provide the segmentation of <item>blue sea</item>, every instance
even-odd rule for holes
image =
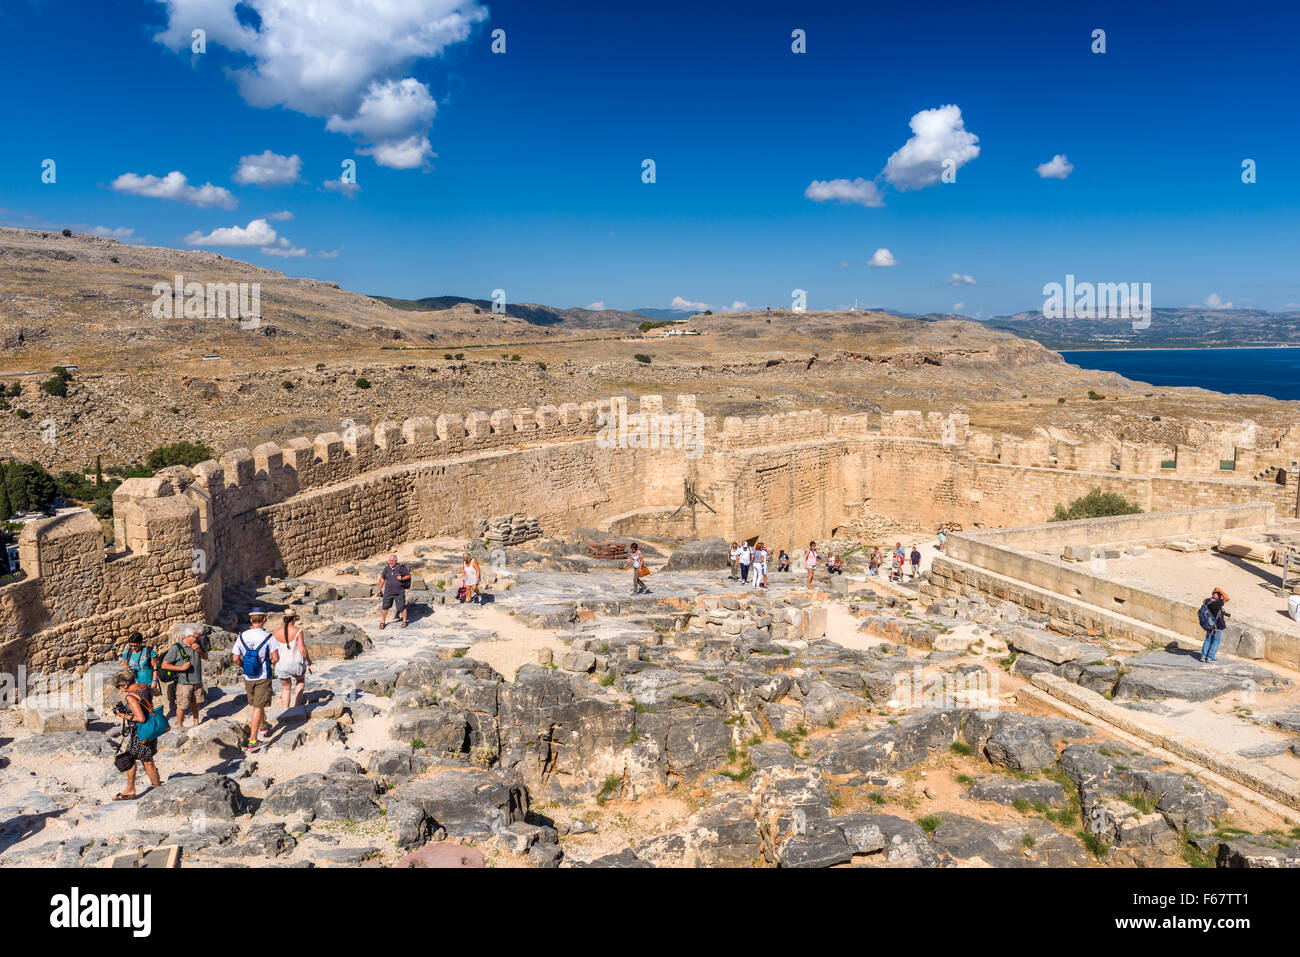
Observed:
[[[1066,361],[1084,368],[1117,372],[1127,378],[1160,386],[1192,386],[1231,394],[1259,394],[1287,400],[1300,400],[1300,348],[1244,349],[1191,349],[1069,351],[1060,352]]]

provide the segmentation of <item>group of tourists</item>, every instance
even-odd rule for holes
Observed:
[[[111,682],[123,697],[113,710],[123,718],[122,738],[114,763],[126,776],[126,786],[113,797],[117,802],[136,798],[136,764],[141,764],[154,787],[161,784],[155,761],[159,736],[171,729],[170,718],[175,720],[177,730],[185,728],[187,715],[196,727],[202,722],[201,707],[205,704],[204,663],[209,660],[210,643],[203,625],[192,623],[182,627],[181,636],[162,654],[147,644],[139,631],[130,634],[120,658],[121,670]],[[283,612],[279,626],[267,632],[268,612],[256,608],[249,612],[249,628],[241,633],[230,649],[233,662],[242,672],[249,713],[249,738],[245,748],[249,753],[259,750],[271,730],[266,714],[273,697],[273,680],[279,680],[282,709],[286,710],[304,705],[306,676],[312,661],[297,614],[291,609]]]
[[[732,542],[729,548],[728,559],[731,580],[759,587],[767,587],[767,568],[771,553],[761,541]],[[889,554],[889,580],[901,583],[905,578],[909,564],[911,580],[919,579],[921,571],[922,554],[917,544],[913,544],[909,553],[899,541]],[[803,564],[807,574],[807,585],[811,589],[816,569],[822,560],[816,542],[811,541],[803,556]],[[881,567],[887,562],[877,545],[868,558],[869,575],[879,576]],[[828,575],[843,574],[843,556],[833,552],[825,562]],[[776,559],[778,571],[790,571],[791,557],[782,549]]]
[[[921,570],[922,554],[917,544],[912,544],[910,552],[904,549],[901,542],[897,542],[889,554],[889,570],[888,579],[892,582],[903,583],[909,564],[911,580],[916,581],[920,576]],[[868,563],[869,575],[878,577],[886,561],[877,545],[869,556]]]
[[[730,546],[728,559],[731,580],[757,588],[766,588],[768,584],[768,564],[773,558],[765,543],[756,540],[752,545],[746,540],[738,544],[734,542]],[[782,549],[776,559],[779,572],[789,570],[789,556]]]

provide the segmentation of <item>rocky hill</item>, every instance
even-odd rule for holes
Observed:
[[[640,314],[511,304],[507,316],[492,315],[489,303],[445,297],[395,306],[324,281],[297,278],[208,252],[128,245],[106,238],[3,228],[0,232],[0,385],[19,393],[0,400],[0,456],[38,460],[52,468],[82,468],[101,455],[105,466],[139,461],[152,448],[180,440],[201,441],[218,450],[338,429],[345,420],[365,423],[452,411],[598,399],[614,394],[695,392],[707,414],[760,414],[819,407],[831,413],[905,408],[968,412],[976,425],[1022,434],[1046,428],[1065,435],[1116,436],[1174,443],[1212,420],[1289,424],[1299,416],[1285,403],[1185,389],[1159,389],[1070,365],[1039,343],[973,321],[937,318],[924,321],[880,313],[797,313],[783,311],[695,315],[682,323],[640,332]],[[174,285],[178,274],[188,283],[260,283],[260,320],[250,329],[234,318],[156,318],[154,285]],[[65,396],[50,395],[39,387],[55,365],[76,365]]]

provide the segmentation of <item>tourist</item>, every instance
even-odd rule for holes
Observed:
[[[828,574],[842,574],[842,560],[837,553],[831,556],[827,565]]]
[[[1217,654],[1226,626],[1226,618],[1230,616],[1223,610],[1229,598],[1221,589],[1216,587],[1212,592],[1210,598],[1206,599],[1202,607],[1201,623],[1205,630],[1205,638],[1199,659],[1204,663],[1211,663],[1217,660]]]
[[[381,600],[380,630],[385,629],[387,610],[392,606],[396,615],[400,614],[403,628],[407,627],[407,613],[405,597],[405,591],[410,585],[411,575],[406,565],[398,562],[397,554],[391,554],[387,560],[387,564],[381,569],[377,590]]]
[[[157,750],[158,718],[162,718],[153,707],[151,684],[140,682],[130,675],[124,673],[113,676],[114,687],[123,693],[123,700],[113,709],[123,717],[123,753],[131,759],[129,768],[118,765],[126,775],[126,786],[113,797],[114,801],[132,800],[137,796],[135,790],[136,762],[142,764],[153,787],[161,787],[161,780],[154,759]],[[162,729],[166,729],[165,717],[161,722]]]
[[[649,590],[642,581],[644,564],[644,560],[637,543],[633,542],[630,546],[630,554],[623,567],[625,568],[631,565],[633,573],[633,589],[632,593],[634,597],[644,592],[648,594]]]
[[[919,577],[922,555],[915,542],[911,548],[910,556],[910,561],[912,573],[912,578],[914,581]]]
[[[738,561],[739,549],[737,543],[733,542],[729,547],[728,562],[730,570],[730,579],[734,581],[738,579]]]
[[[274,671],[281,684],[281,700],[283,710],[303,706],[305,697],[305,676],[311,664],[310,656],[302,629],[297,625],[298,615],[291,609],[284,613],[281,626],[273,633],[278,655]]]
[[[759,588],[767,588],[767,562],[769,554],[764,544],[761,541],[757,543],[754,555],[754,587]]]
[[[462,555],[463,563],[461,585],[463,589],[464,600],[482,604],[482,597],[480,592],[481,568],[476,560],[467,552]]]
[[[937,547],[940,552],[944,552],[946,547],[946,538],[947,540],[946,530],[941,526],[938,531],[938,543]]]
[[[278,663],[279,655],[273,636],[263,628],[268,615],[260,609],[253,609],[249,615],[250,628],[242,633],[232,647],[232,656],[236,666],[240,668],[244,676],[247,702],[250,709],[250,736],[247,749],[250,753],[260,749],[258,738],[259,733],[265,738],[271,731],[265,719],[266,709],[270,706],[272,695],[271,675],[273,666]]]
[[[883,559],[878,546],[874,546],[868,562],[869,572],[872,576],[878,577],[880,567],[883,561]]]
[[[738,555],[738,560],[740,571],[740,581],[743,585],[748,583],[749,570],[753,559],[753,554],[748,541],[741,541]]]
[[[200,723],[200,706],[206,701],[203,683],[203,662],[207,660],[207,650],[201,638],[202,626],[194,622],[184,626],[181,639],[174,643],[162,659],[160,666],[163,671],[175,676],[166,682],[167,696],[174,705],[178,729],[183,729],[186,711],[190,711],[195,727]]]
[[[789,572],[791,569],[791,559],[787,552],[783,549],[781,549],[778,556],[778,571],[783,572]]]
[[[145,645],[142,634],[137,631],[131,633],[126,640],[127,646],[122,655],[123,672],[139,683],[151,688],[154,694],[161,692],[160,684],[156,671],[157,655],[153,649]]]
[[[804,556],[804,563],[807,570],[807,587],[812,588],[814,575],[818,560],[818,556],[815,541],[810,541],[808,548]]]

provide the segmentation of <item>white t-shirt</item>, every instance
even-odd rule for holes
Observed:
[[[631,565],[634,569],[640,569],[643,563],[643,558],[641,553],[638,551],[636,552],[632,552],[630,557]]]
[[[256,653],[260,665],[257,675],[253,678],[246,680],[259,680],[271,677],[270,653],[277,648],[274,638],[267,632],[260,628],[250,628],[242,633],[232,647],[232,658],[251,656]],[[266,644],[258,650],[265,640]]]
[[[729,551],[729,561],[736,561],[738,554],[738,548],[732,547]]]
[[[752,559],[752,553],[750,547],[746,545],[740,548],[738,557],[740,564],[749,565]]]

